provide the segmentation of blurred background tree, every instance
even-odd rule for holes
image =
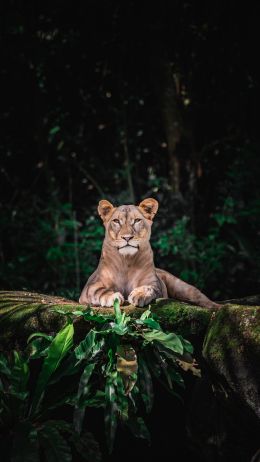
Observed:
[[[156,264],[196,285],[215,299],[244,296],[259,292],[260,169],[258,119],[258,99],[259,85],[255,47],[259,40],[257,17],[254,5],[246,7],[234,2],[198,2],[174,0],[156,3],[110,0],[105,2],[94,0],[76,2],[55,0],[51,3],[10,0],[3,9],[1,74],[3,95],[1,100],[3,133],[1,137],[0,270],[1,289],[25,289],[58,294],[77,298],[87,278],[97,265],[103,238],[103,228],[96,214],[97,201],[104,197],[116,204],[135,203],[150,195],[160,201],[160,209],[154,225],[152,240]]]

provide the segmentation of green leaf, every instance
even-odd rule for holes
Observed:
[[[27,385],[29,378],[29,368],[27,360],[23,358],[21,354],[19,352],[15,351],[13,352],[14,356],[14,365],[12,370],[11,381],[11,390],[17,393],[26,393],[27,395]]]
[[[49,134],[52,135],[54,135],[60,131],[60,126],[55,126],[49,130]]]
[[[93,314],[93,312],[89,311],[91,312],[85,312],[84,315],[84,320],[89,321],[95,322],[101,324],[103,324],[114,318],[110,315]]]
[[[53,339],[53,336],[48,335],[44,333],[38,332],[34,333],[33,333],[28,337],[27,341],[27,345],[34,337],[41,337],[49,341],[50,343]]]
[[[37,431],[33,426],[31,422],[23,422],[14,428],[13,444],[11,456],[11,462],[37,462],[40,460],[39,457],[38,436]]]
[[[71,462],[72,459],[70,447],[67,442],[58,429],[51,421],[45,424],[43,428],[39,432],[40,442],[44,449],[46,461],[51,462]]]
[[[140,318],[141,321],[143,321],[150,317],[151,313],[150,307],[149,309],[148,309],[144,312],[142,314]]]
[[[107,379],[106,383],[105,390],[106,403],[104,416],[105,424],[105,430],[108,449],[110,455],[113,449],[117,425],[117,418],[118,420],[117,412],[116,395],[115,386],[114,382],[116,379],[117,374],[110,374]]]
[[[161,327],[159,323],[152,318],[148,318],[143,321],[143,324],[147,326],[151,329],[157,330],[161,330]]]
[[[93,346],[91,356],[91,360],[95,359],[96,360],[97,355],[104,349],[105,345],[105,339],[103,337],[99,340],[96,340]]]
[[[128,331],[128,327],[120,323],[121,324],[114,323],[110,323],[111,328],[111,332],[113,332],[120,336],[125,335]]]
[[[154,330],[151,332],[143,332],[142,335],[148,343],[149,342],[153,342],[155,341],[159,342],[167,348],[175,352],[176,353],[183,354],[183,347],[182,343],[180,339],[176,334],[172,333],[168,333],[168,334],[158,330]]]
[[[49,384],[53,384],[57,382],[63,377],[72,375],[77,374],[80,370],[82,366],[81,360],[77,360],[74,349],[62,362],[62,367],[60,367],[55,371],[50,379]]]
[[[96,335],[96,331],[92,330],[90,330],[83,341],[81,341],[79,345],[74,350],[76,358],[79,360],[86,359],[91,355],[93,348],[95,344]]]
[[[87,394],[89,389],[88,384],[92,374],[96,365],[95,363],[89,363],[91,364],[87,364],[81,376],[78,389],[78,393],[77,395],[79,400],[80,398],[81,397],[86,397]]]
[[[6,357],[1,353],[0,356],[0,374],[1,374],[5,375],[9,377],[11,374],[11,370],[10,366]]]
[[[117,297],[114,301],[114,309],[116,321],[117,324],[120,324],[122,319],[122,315],[120,307],[119,299]]]
[[[128,419],[128,399],[126,395],[125,389],[122,377],[118,374],[117,375],[116,379],[117,399],[117,409],[118,417],[123,421],[127,421]]]
[[[194,349],[192,345],[189,341],[185,339],[179,334],[178,335],[182,343],[184,348],[184,352],[189,352],[187,353],[193,354],[194,350]]]
[[[30,359],[37,359],[44,356],[47,356],[48,350],[51,342],[45,338],[44,338],[38,337],[40,338],[36,338],[30,342],[27,351]]]
[[[43,363],[42,368],[37,381],[32,403],[31,409],[31,413],[34,414],[37,410],[40,404],[45,388],[54,372],[56,371],[60,364],[62,360],[71,348],[72,348],[73,342],[74,329],[73,324],[69,323],[56,335],[51,344],[49,348],[48,354]]]
[[[91,376],[96,365],[95,363],[89,363],[91,364],[87,364],[81,376],[79,383],[77,395],[77,399],[78,401],[82,398],[86,398],[88,394],[89,390],[89,388],[88,384]],[[81,433],[85,412],[85,408],[80,408],[76,405],[75,407],[73,420],[74,424],[74,427],[77,433]]]

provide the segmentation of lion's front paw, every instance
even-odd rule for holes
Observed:
[[[153,300],[157,297],[156,296],[154,288],[150,286],[145,285],[143,286],[138,287],[131,292],[128,297],[128,302],[133,305],[136,306],[142,307],[148,304]]]
[[[116,299],[118,299],[121,306],[124,302],[124,298],[123,295],[119,292],[112,292],[105,294],[100,297],[100,305],[103,307],[110,307],[114,305],[115,298]]]

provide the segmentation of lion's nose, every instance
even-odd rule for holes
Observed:
[[[126,235],[120,236],[128,242],[133,238],[133,235],[127,234],[129,235]]]

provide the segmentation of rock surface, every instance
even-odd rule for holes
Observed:
[[[257,416],[260,420],[260,308],[257,306],[249,306],[233,305],[227,304],[217,313],[209,325],[207,333],[204,342],[203,351],[203,355],[207,363],[214,372],[225,379],[230,388],[246,403]]]
[[[58,297],[31,292],[24,292],[0,291],[0,348],[3,349],[17,347],[23,348],[29,335],[34,332],[40,331],[47,333],[54,333],[66,322],[66,318],[53,310],[60,309],[67,311],[86,309],[86,306],[82,306],[77,302]],[[202,343],[207,327],[214,312],[205,309],[169,299],[158,299],[151,307],[153,311],[157,314],[163,326],[168,329],[179,333],[188,338],[200,339],[200,344]],[[140,316],[144,310],[131,305],[124,305],[123,309],[134,316]],[[75,330],[86,329],[86,322],[77,319]],[[92,308],[102,313],[109,313],[113,312],[113,308]]]

